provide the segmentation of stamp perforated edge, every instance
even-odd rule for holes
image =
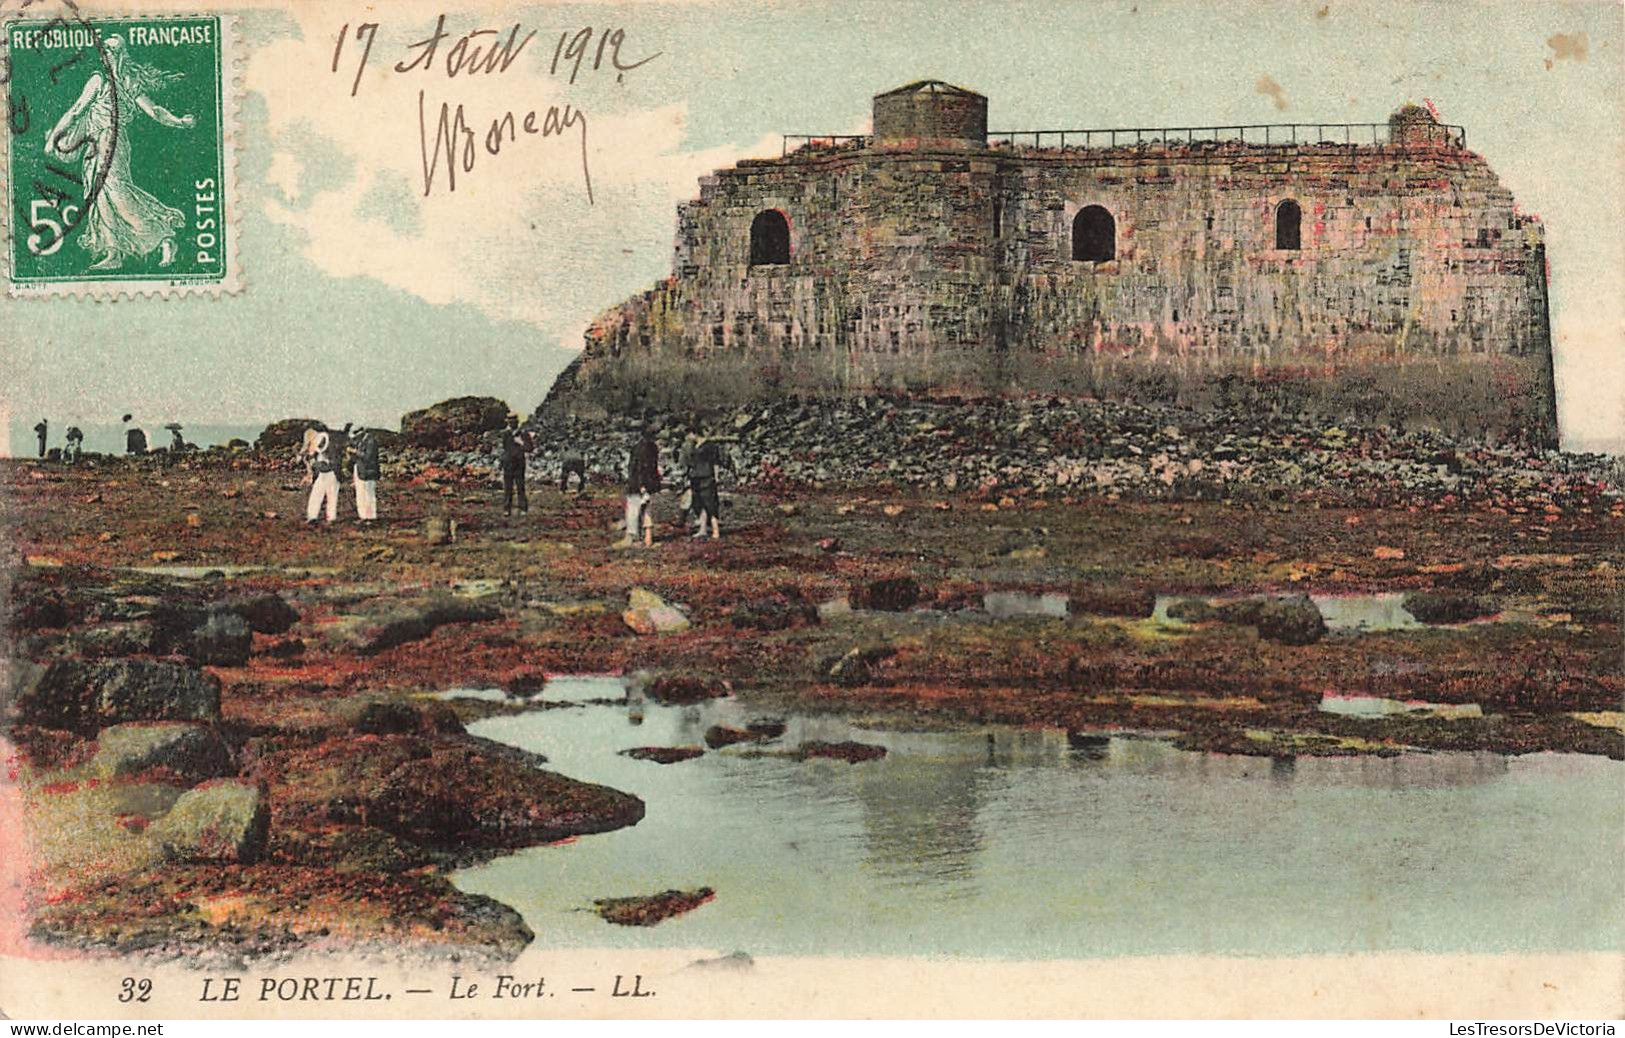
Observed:
[[[237,46],[237,15],[218,11],[195,12],[166,11],[149,15],[131,11],[107,11],[87,14],[92,21],[98,16],[122,20],[200,18],[218,18],[220,29],[221,164],[225,204],[221,216],[231,231],[226,240],[224,276],[208,281],[171,281],[158,277],[144,280],[111,282],[92,279],[46,282],[16,282],[10,267],[14,232],[10,204],[0,205],[0,237],[7,249],[6,276],[8,297],[21,300],[56,299],[85,299],[95,301],[112,301],[123,298],[164,298],[232,296],[242,294],[240,202],[237,171],[240,112],[244,77]],[[0,196],[10,201],[10,148],[0,148]],[[0,19],[0,52],[9,47],[6,27],[18,18]]]

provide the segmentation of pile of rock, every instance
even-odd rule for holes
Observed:
[[[1622,493],[1617,465],[1605,457],[1449,439],[1435,432],[1332,426],[1306,418],[1249,415],[1072,399],[933,401],[881,398],[783,400],[704,421],[706,434],[726,436],[735,466],[733,481],[747,487],[846,487],[883,485],[944,491],[1065,495],[1120,493],[1153,498],[1230,497],[1326,490],[1358,506],[1417,501],[1466,501],[1513,506],[1566,505]],[[531,460],[533,474],[554,479],[566,454],[580,454],[598,481],[617,481],[636,433],[636,423],[539,411],[527,424],[539,444]],[[667,464],[672,466],[690,420],[685,415],[657,418]],[[493,452],[459,458],[462,462],[495,468]]]

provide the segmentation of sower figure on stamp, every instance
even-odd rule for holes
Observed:
[[[38,443],[38,456],[43,459],[46,455],[47,447],[48,419],[43,418],[34,428]]]
[[[518,415],[510,413],[503,432],[501,464],[503,480],[505,515],[511,515],[516,496],[519,510],[522,515],[528,513],[528,500],[525,483],[529,438],[520,428]]]
[[[122,37],[109,35],[104,44],[106,67],[91,73],[77,100],[61,117],[46,138],[45,151],[50,158],[78,154],[87,184],[102,183],[85,216],[77,244],[97,257],[90,270],[118,269],[129,259],[141,259],[156,250],[160,252],[159,267],[169,267],[176,258],[176,234],[186,226],[186,216],[133,183],[129,129],[140,112],[169,129],[191,129],[197,122],[192,115],[177,116],[153,101],[150,94],[181,75],[137,62],[129,56]]]
[[[329,434],[324,431],[318,431],[313,438],[307,435],[305,460],[311,483],[311,490],[307,500],[306,525],[314,525],[325,506],[325,521],[331,524],[337,516],[338,494],[337,465],[331,454],[331,442]]]
[[[652,498],[661,488],[661,477],[659,465],[659,448],[654,438],[653,425],[645,425],[640,439],[630,452],[626,492],[625,535],[619,545],[629,547],[637,542],[641,530],[642,544],[649,548],[653,542],[653,519]]]
[[[363,427],[351,440],[354,457],[353,475],[356,509],[359,522],[369,524],[377,520],[377,503],[376,492],[377,482],[380,477],[379,449],[376,435],[369,429]]]

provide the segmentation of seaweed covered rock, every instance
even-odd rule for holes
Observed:
[[[426,637],[440,626],[455,623],[474,623],[495,620],[500,616],[500,609],[489,597],[476,599],[441,593],[417,597],[379,601],[360,613],[348,616],[335,626],[335,635],[349,647],[364,655],[376,653],[395,646]]]
[[[252,647],[252,631],[248,623],[239,615],[233,612],[211,609],[205,615],[201,624],[192,631],[185,641],[185,655],[203,665],[234,667],[247,663]]]
[[[672,705],[688,705],[711,699],[728,697],[732,692],[727,682],[717,678],[661,675],[649,682],[646,689],[648,696],[662,703]]]
[[[887,749],[883,746],[849,741],[835,743],[820,741],[811,741],[803,743],[793,751],[794,756],[801,760],[820,758],[856,763],[881,759],[887,755]]]
[[[299,615],[297,610],[277,594],[268,592],[262,594],[243,596],[227,600],[218,606],[220,610],[232,613],[242,618],[253,632],[274,635],[284,633],[298,621]]]
[[[1491,611],[1482,601],[1473,595],[1456,592],[1422,591],[1410,591],[1403,596],[1402,605],[1414,618],[1425,624],[1452,624],[1463,623],[1487,614]]]
[[[490,397],[464,396],[443,401],[421,410],[408,412],[401,419],[401,439],[410,446],[437,451],[473,451],[479,449],[482,434],[502,429],[509,413],[508,405],[500,399]]]
[[[210,721],[219,719],[221,685],[216,678],[197,669],[170,662],[137,659],[93,660],[68,659],[55,661],[32,678],[19,694],[17,706],[24,721],[43,726],[92,733],[103,727],[128,721],[155,720]]]
[[[854,588],[849,597],[854,608],[893,612],[902,612],[911,609],[923,597],[920,585],[911,577],[904,576],[876,580]]]
[[[1265,601],[1259,611],[1254,624],[1261,639],[1289,645],[1306,645],[1316,642],[1325,634],[1327,629],[1318,607],[1305,594],[1291,598]]]
[[[172,808],[148,830],[169,858],[186,861],[231,864],[251,864],[259,859],[266,847],[270,817],[269,808],[259,789],[251,783],[237,780],[221,780],[204,784],[182,795]]]
[[[636,747],[620,751],[620,755],[633,759],[661,764],[672,764],[694,759],[705,755],[704,748],[694,746],[660,747],[648,746],[650,747]]]
[[[595,911],[608,922],[625,926],[652,926],[667,919],[693,910],[714,899],[715,893],[710,886],[691,891],[668,890],[652,895],[599,899],[594,902]]]
[[[182,722],[130,722],[104,728],[98,735],[96,752],[90,763],[90,769],[103,776],[121,776],[159,767],[185,780],[199,780],[223,776],[235,771],[230,751],[213,729],[203,724]]]

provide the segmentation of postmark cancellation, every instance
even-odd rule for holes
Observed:
[[[54,18],[17,18],[1,25],[0,80],[7,94],[4,186],[7,216],[7,275],[12,296],[221,293],[238,290],[234,171],[233,22],[229,15],[100,17],[69,10]]]

